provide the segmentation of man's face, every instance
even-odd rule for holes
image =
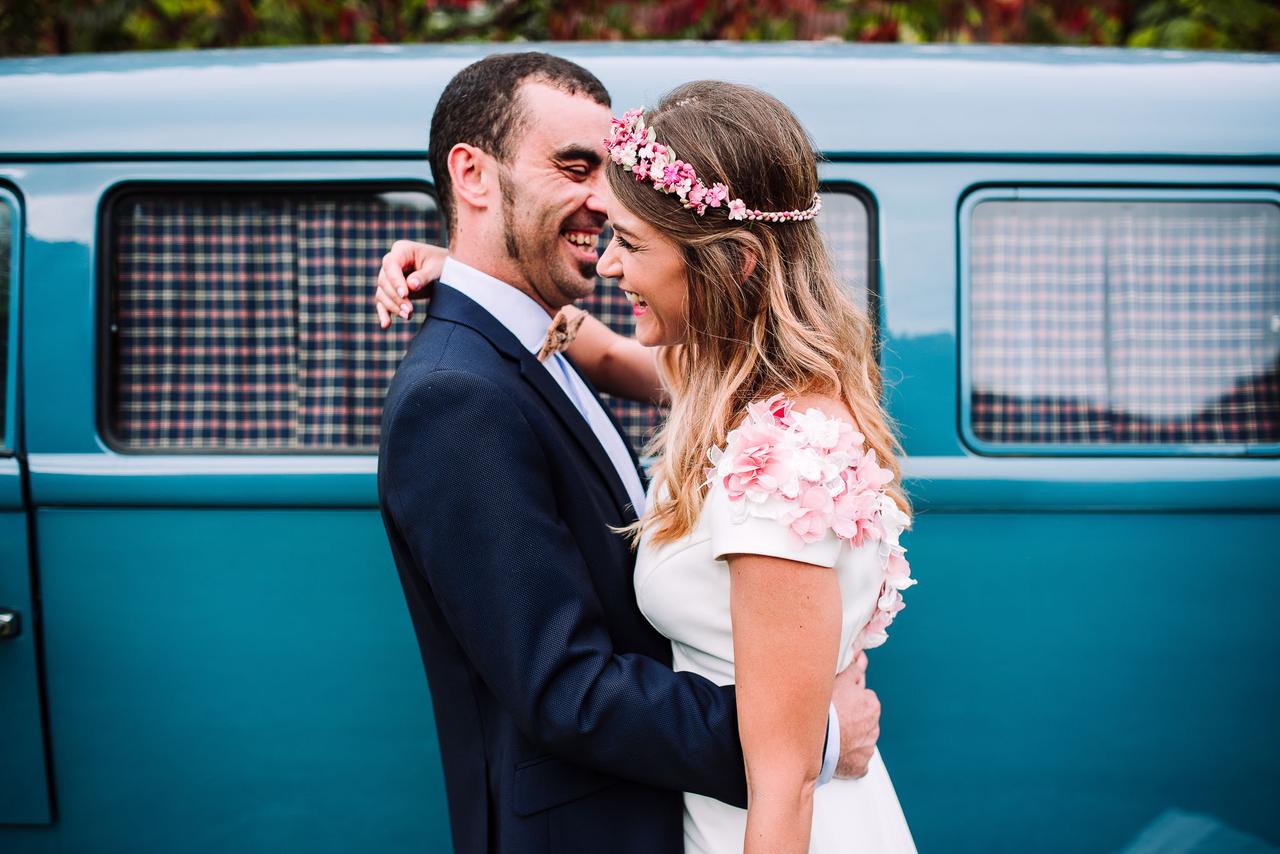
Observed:
[[[583,95],[571,95],[544,83],[523,83],[520,93],[525,120],[523,131],[514,139],[508,161],[499,165],[506,250],[540,300],[553,310],[590,294],[594,288],[598,236],[606,224],[603,169],[605,154],[603,143],[610,127],[610,109]]]

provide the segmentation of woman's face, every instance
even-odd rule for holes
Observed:
[[[602,277],[615,278],[631,302],[636,321],[636,338],[647,347],[682,344],[687,336],[687,274],[685,262],[676,244],[645,223],[611,197],[608,210],[615,234],[597,265],[597,271]]]

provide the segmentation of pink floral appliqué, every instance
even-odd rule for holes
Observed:
[[[728,435],[724,449],[711,448],[709,477],[719,479],[739,515],[771,518],[787,526],[797,541],[808,544],[832,534],[856,547],[868,541],[876,542],[882,566],[882,581],[876,609],[858,637],[857,646],[868,650],[887,641],[887,629],[903,606],[901,591],[915,584],[898,538],[910,520],[885,490],[893,477],[892,471],[880,466],[873,450],[864,448],[865,437],[846,421],[813,408],[799,413],[782,394],[749,405],[746,420]]]

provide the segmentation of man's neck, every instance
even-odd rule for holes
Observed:
[[[496,255],[492,252],[480,251],[478,247],[463,241],[450,242],[449,248],[450,256],[459,262],[465,264],[514,288],[529,297],[551,316],[555,315],[557,309],[549,307],[528,282],[526,277],[516,264],[504,253]]]

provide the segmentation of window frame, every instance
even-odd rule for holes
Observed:
[[[335,457],[376,460],[378,449],[269,447],[265,448],[175,447],[170,446],[138,447],[121,440],[111,428],[111,416],[117,400],[112,380],[116,368],[112,305],[116,284],[113,277],[115,232],[112,224],[115,207],[135,195],[153,196],[165,193],[200,193],[223,196],[249,196],[282,193],[348,194],[363,197],[386,193],[424,193],[430,198],[440,216],[440,233],[447,246],[447,228],[434,183],[425,180],[373,181],[315,180],[226,181],[214,180],[179,181],[161,180],[128,180],[115,185],[103,194],[98,207],[95,243],[99,249],[95,265],[98,283],[94,325],[96,331],[95,428],[104,446],[113,453],[129,457],[234,457],[255,458],[278,457]],[[374,322],[372,298],[377,271],[371,271],[369,283],[370,324]]]
[[[975,208],[982,203],[994,201],[1078,201],[1123,203],[1138,202],[1235,202],[1268,203],[1280,208],[1280,190],[1273,187],[1205,187],[1110,186],[1072,187],[1019,184],[972,188],[963,195],[958,212],[958,331],[959,433],[964,445],[976,453],[987,456],[1084,457],[1257,457],[1280,456],[1280,443],[1250,445],[1241,443],[1082,443],[993,442],[979,438],[973,431],[971,360],[972,350],[970,295],[972,286],[972,221]]]
[[[16,457],[18,445],[19,389],[20,339],[22,247],[22,237],[24,233],[23,208],[16,190],[6,183],[0,183],[0,205],[6,206],[10,211],[9,235],[8,305],[6,351],[2,356],[4,360],[4,376],[3,399],[0,403],[4,408],[4,421],[3,430],[0,434],[0,458]]]

